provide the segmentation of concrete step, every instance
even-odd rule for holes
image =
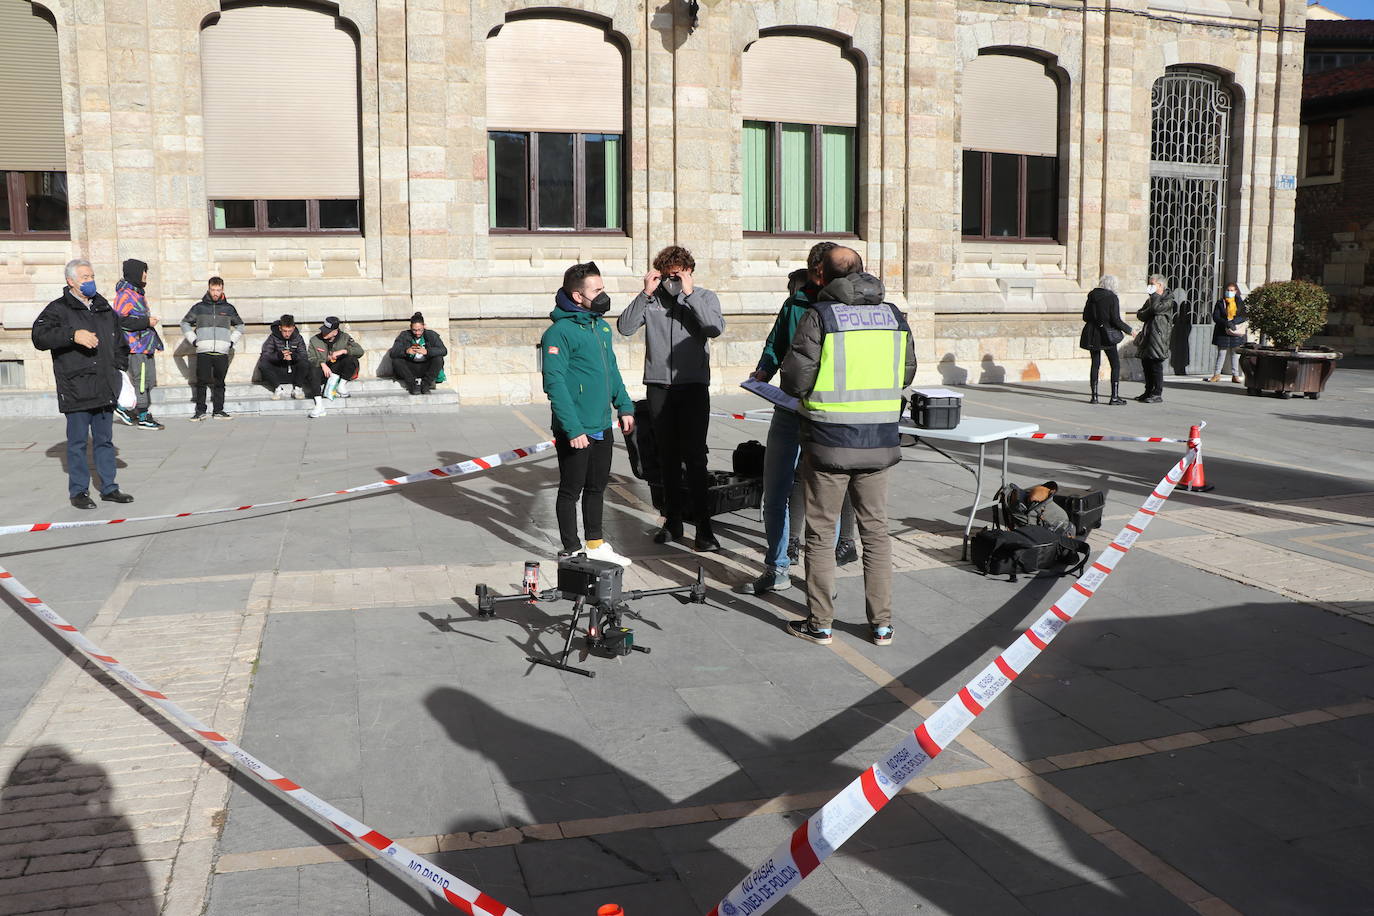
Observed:
[[[424,413],[457,411],[461,402],[458,393],[451,388],[442,387],[427,395],[412,396],[390,379],[369,379],[349,382],[349,398],[335,398],[327,407],[330,414],[374,415],[386,413]],[[270,391],[261,385],[226,385],[224,410],[233,415],[276,415],[309,412],[314,402],[307,398],[273,400]],[[53,417],[59,414],[55,392],[17,391],[0,393],[0,417]],[[189,385],[178,385],[153,389],[151,411],[159,419],[188,418],[194,414],[193,396]]]

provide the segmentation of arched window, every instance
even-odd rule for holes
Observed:
[[[1058,201],[1059,84],[1043,62],[1010,53],[984,52],[966,64],[963,79],[962,110],[962,234],[966,239],[1051,240],[1057,236],[1059,220]]]
[[[855,65],[835,43],[808,36],[781,34],[761,37],[746,49],[743,59],[743,148],[742,152],[744,232],[766,234],[853,234],[856,230],[858,78]]]
[[[0,0],[0,236],[69,238],[69,220],[65,142],[58,43],[55,23],[43,9],[25,0]]]
[[[542,17],[514,19],[501,25],[487,40],[488,226],[497,231],[623,232],[624,220],[624,59],[622,50],[602,28],[572,19]]]
[[[361,229],[360,188],[360,116],[357,37],[342,19],[319,9],[284,5],[230,5],[201,34],[205,173],[212,232],[302,234],[321,232],[358,233]]]

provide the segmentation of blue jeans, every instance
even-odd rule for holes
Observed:
[[[775,407],[767,436],[763,482],[763,510],[766,541],[765,564],[769,569],[784,570],[791,567],[787,549],[790,534],[789,503],[800,453],[800,418],[795,412]]]
[[[801,520],[800,506],[790,504],[794,498],[799,501],[801,487],[795,487],[800,451],[801,419],[797,413],[781,408],[775,408],[767,437],[763,481],[763,511],[766,542],[765,563],[768,569],[784,570],[790,567],[791,561],[787,553],[787,547],[792,535],[793,522]],[[847,497],[835,537],[837,541],[842,532],[852,538],[854,526],[853,511]],[[805,533],[798,531],[798,537]]]
[[[105,494],[116,491],[116,453],[112,438],[113,426],[113,408],[105,408],[96,410],[76,411],[66,414],[67,432],[67,460],[70,497],[87,492],[91,481],[87,455],[88,436],[93,443],[96,468],[101,484],[100,493]]]

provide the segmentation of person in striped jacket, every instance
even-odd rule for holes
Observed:
[[[164,349],[164,344],[156,329],[159,318],[151,313],[147,303],[146,292],[148,263],[135,259],[127,259],[122,264],[123,278],[117,282],[112,308],[120,317],[120,325],[129,343],[130,355],[127,373],[136,393],[136,406],[131,409],[115,406],[114,417],[126,425],[159,430],[166,428],[150,413],[151,392],[156,385],[155,353]]]

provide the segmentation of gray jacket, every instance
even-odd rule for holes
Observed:
[[[903,315],[895,306],[883,302],[885,291],[881,280],[870,274],[860,273],[834,280],[820,291],[816,305],[809,309],[799,323],[781,368],[780,387],[787,393],[804,400],[815,387],[826,332],[818,308],[827,301],[853,305],[871,305],[886,304],[898,317],[902,328],[907,330],[902,383],[899,390],[909,387],[917,370],[914,342]],[[815,423],[803,421],[802,450],[822,468],[836,470],[877,470],[895,465],[900,459],[899,437],[897,432],[899,411],[894,411],[890,423],[867,423],[860,427],[838,428],[840,438],[851,440],[851,444],[824,443]],[[864,446],[852,444],[863,440]]]
[[[709,384],[710,377],[709,339],[720,336],[725,326],[718,297],[710,290],[698,287],[690,294],[680,294],[674,298],[660,285],[651,298],[641,291],[619,316],[616,325],[620,335],[631,336],[642,326],[646,327],[646,352],[643,377],[644,384]]]
[[[192,306],[180,323],[181,330],[188,342],[193,343],[197,354],[227,355],[242,336],[244,323],[233,305],[226,299],[213,301],[207,292],[201,301]]]

